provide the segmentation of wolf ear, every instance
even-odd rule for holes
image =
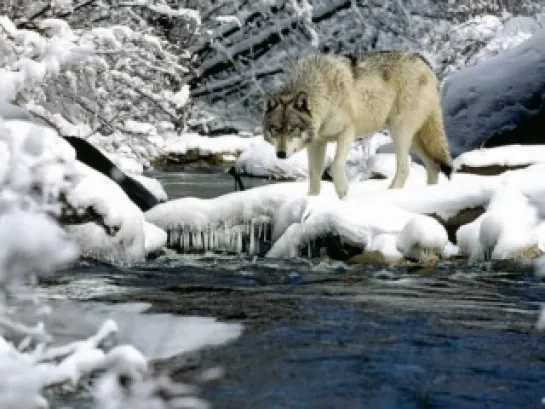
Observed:
[[[308,104],[308,93],[304,91],[300,91],[296,96],[294,100],[294,108],[299,111],[305,113],[310,114],[310,112]]]
[[[276,98],[271,94],[266,94],[265,97],[265,112],[269,112],[273,110],[278,106],[278,102]]]

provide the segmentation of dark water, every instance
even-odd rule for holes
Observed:
[[[220,365],[225,371],[224,378],[204,388],[203,394],[217,409],[396,408],[539,408],[545,393],[545,337],[535,327],[541,303],[545,301],[545,284],[534,276],[531,269],[496,263],[462,268],[447,264],[432,269],[406,268],[379,270],[364,266],[347,266],[335,262],[321,263],[302,260],[284,262],[240,257],[182,256],[171,253],[158,259],[128,270],[105,266],[80,266],[68,282],[60,280],[56,288],[78,298],[92,283],[107,280],[109,287],[130,290],[125,293],[110,291],[90,296],[96,300],[117,302],[134,301],[151,301],[154,310],[176,314],[215,316],[226,322],[244,322],[245,332],[237,341],[222,348],[205,351],[200,357],[202,367]],[[176,186],[176,194],[183,194],[184,187],[176,183],[177,176],[165,174],[166,187]],[[211,177],[217,183],[214,175],[198,176],[199,184]]]
[[[160,179],[170,199],[187,196],[203,198],[212,198],[235,190],[235,182],[234,177],[227,173],[229,166],[222,166],[208,169],[189,169],[182,171],[176,171],[174,167],[169,171],[151,171],[146,175],[155,178]],[[271,183],[275,181],[259,178],[243,177],[242,180],[245,188],[249,188]]]

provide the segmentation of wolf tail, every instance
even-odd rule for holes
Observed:
[[[448,142],[444,127],[441,109],[439,107],[434,110],[418,132],[416,136],[418,139],[422,148],[431,159],[436,162],[442,172],[450,179],[453,172],[452,159],[449,150]]]

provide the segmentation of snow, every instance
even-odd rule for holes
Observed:
[[[243,329],[239,324],[225,324],[208,317],[176,317],[165,314],[143,314],[150,306],[102,306],[102,313],[91,314],[90,304],[81,305],[68,301],[56,303],[57,309],[51,308],[54,303],[39,297],[28,284],[35,282],[36,275],[53,274],[57,269],[70,267],[93,237],[82,235],[81,246],[77,245],[75,238],[58,224],[52,216],[59,216],[61,207],[58,201],[63,197],[71,205],[85,209],[92,207],[103,219],[106,226],[119,228],[117,235],[108,245],[117,245],[122,258],[132,259],[144,252],[144,233],[138,233],[139,228],[146,231],[145,248],[151,252],[163,247],[166,240],[166,233],[155,226],[144,222],[142,213],[129,201],[117,185],[99,173],[76,161],[74,149],[50,128],[19,120],[0,121],[0,179],[2,187],[0,191],[0,286],[3,291],[9,291],[9,306],[2,297],[0,301],[0,400],[3,409],[44,409],[50,407],[43,390],[60,386],[65,390],[86,389],[100,408],[147,407],[156,407],[156,389],[165,387],[189,407],[203,407],[206,403],[195,396],[199,391],[183,384],[165,384],[164,379],[153,374],[148,364],[150,359],[168,359],[183,353],[221,345],[238,337]],[[51,324],[66,336],[71,337],[78,333],[76,328],[86,325],[87,329],[80,339],[60,343],[48,329]],[[131,389],[125,389],[118,383],[121,374],[131,382]],[[170,334],[166,339],[162,336],[158,346],[157,334]],[[133,245],[143,248],[133,256]]]
[[[235,169],[239,174],[283,180],[298,180],[308,178],[308,162],[306,149],[296,153],[287,159],[278,159],[273,146],[263,140],[242,151],[235,164]],[[366,171],[371,167],[365,161],[375,158],[374,154],[381,145],[391,142],[389,136],[382,133],[378,133],[355,141],[352,145],[347,161],[347,166],[348,178],[351,180],[355,178],[366,177],[361,173]],[[332,162],[334,157],[336,147],[336,143],[328,143],[326,152],[325,169],[328,169]]]
[[[277,159],[274,147],[269,142],[261,141],[248,149],[244,150],[235,163],[235,169],[239,174],[278,179],[305,179],[308,175],[308,162],[306,149],[297,153],[286,159]],[[332,161],[332,148],[327,151],[326,166]]]
[[[491,148],[482,148],[466,152],[457,157],[453,162],[454,169],[457,170],[464,166],[469,167],[484,167],[496,165],[504,167],[515,167],[541,163],[545,163],[545,146],[541,145],[508,145]]]
[[[140,183],[153,195],[160,201],[168,201],[168,196],[163,187],[161,183],[156,179],[152,178],[139,174],[134,174],[128,173],[126,174]]]
[[[420,258],[420,249],[436,250],[441,253],[448,241],[447,233],[444,227],[435,219],[427,216],[419,215],[414,217],[408,222],[404,226],[400,232],[397,241],[397,247],[402,254],[408,258]]]
[[[144,218],[141,211],[128,197],[118,185],[106,176],[82,163],[78,163],[78,168],[82,176],[81,180],[66,197],[68,203],[74,208],[81,211],[90,207],[103,221],[105,226],[100,226],[95,223],[89,223],[68,226],[65,228],[81,247],[83,253],[104,260],[116,263],[142,262],[145,258]]]
[[[473,222],[461,228],[457,234],[458,243],[461,249],[470,256],[470,261],[476,261],[484,259],[503,259],[520,249],[537,244],[538,238],[536,229],[539,221],[537,209],[521,191],[512,186],[506,185],[498,189],[492,197],[485,213]]]
[[[167,232],[153,224],[148,222],[144,222],[144,234],[145,240],[144,244],[145,250],[146,255],[155,253],[166,247],[167,242]]]
[[[42,204],[55,214],[60,212],[56,199],[62,191],[67,202],[76,213],[84,213],[90,208],[103,221],[104,227],[94,222],[65,226],[67,234],[77,245],[81,254],[91,255],[102,260],[120,263],[132,263],[144,260],[149,251],[155,252],[164,239],[165,234],[153,229],[144,229],[144,216],[140,209],[132,202],[118,185],[106,176],[82,163],[75,161],[75,150],[51,128],[19,120],[4,121],[4,128],[11,133],[22,136],[10,142],[12,152],[2,151],[6,156],[3,163],[11,165],[4,168],[5,173],[0,175],[0,180],[10,179],[18,189],[30,189],[33,183],[42,186],[42,197],[47,203]],[[158,181],[136,174],[137,179],[161,200],[166,200],[166,194]],[[46,242],[46,236],[35,236],[35,246],[57,245],[55,241]],[[9,157],[21,157],[17,162],[10,163]],[[65,169],[70,169],[70,177],[65,177]],[[34,175],[29,174],[29,169],[36,169]],[[4,189],[4,196],[10,193],[9,189]],[[151,236],[147,240],[145,236],[147,230]],[[29,223],[19,223],[24,227]],[[24,157],[21,152],[28,152]],[[64,253],[60,250],[59,257]],[[14,241],[13,246],[19,245]],[[54,223],[52,228],[58,227]]]
[[[543,29],[515,47],[500,53],[475,65],[460,70],[452,74],[446,79],[442,91],[442,99],[446,130],[454,156],[477,147],[481,145],[494,135],[514,130],[523,121],[538,114],[543,107],[543,95],[545,72],[545,31]],[[532,135],[525,135],[527,139]]]
[[[305,253],[307,247],[319,238],[332,234],[340,237],[341,241],[366,251],[378,251],[387,262],[395,262],[403,258],[420,259],[431,253],[447,258],[465,254],[473,261],[489,258],[500,259],[513,257],[516,252],[545,242],[544,229],[540,221],[540,214],[545,215],[545,202],[541,198],[545,191],[545,184],[540,176],[545,168],[543,164],[534,164],[522,169],[508,171],[496,176],[482,176],[465,173],[455,174],[450,182],[443,177],[437,185],[426,186],[426,174],[419,164],[413,164],[405,189],[387,190],[394,172],[395,155],[381,153],[370,157],[366,163],[375,164],[373,170],[381,169],[386,179],[373,180],[366,177],[354,178],[351,182],[348,196],[343,200],[338,199],[330,182],[322,182],[322,194],[317,197],[306,197],[307,181],[279,183],[231,193],[212,199],[185,198],[173,200],[155,207],[145,213],[146,220],[169,232],[170,238],[168,245],[186,251],[222,251],[261,254],[263,250],[258,243],[270,240],[272,245],[266,256],[275,258],[296,257]],[[522,158],[519,145],[500,149],[501,155],[482,149],[467,154],[467,163],[486,165],[492,162],[501,163],[501,157]],[[457,233],[457,246],[448,241],[446,229],[442,223],[453,218],[464,210],[483,208],[485,213],[474,221],[462,226]],[[264,232],[271,227],[271,238]]]
[[[164,153],[175,155],[184,155],[190,151],[196,151],[199,156],[239,154],[252,146],[262,140],[262,137],[241,137],[237,135],[226,135],[215,137],[208,137],[193,133],[186,133],[166,140],[163,149]]]

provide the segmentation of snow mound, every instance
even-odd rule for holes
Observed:
[[[492,197],[485,213],[473,222],[461,228],[458,233],[458,242],[461,249],[470,256],[470,261],[477,261],[485,259],[502,259],[507,258],[516,251],[537,244],[536,228],[539,221],[537,209],[523,193],[515,187],[507,185],[498,189]]]
[[[525,166],[533,164],[545,163],[545,146],[541,145],[509,145],[505,146],[490,148],[483,148],[463,153],[453,161],[453,166],[456,171],[464,167],[483,167],[495,165],[508,168],[513,167]]]
[[[261,141],[243,152],[237,160],[235,164],[235,170],[240,174],[266,178],[294,180],[305,179],[308,175],[308,161],[306,149],[297,153],[286,159],[277,159],[274,147],[269,143],[265,141]],[[328,165],[332,158],[329,153],[325,163]]]
[[[266,141],[262,140],[242,152],[235,164],[235,170],[240,174],[266,178],[286,180],[301,180],[308,178],[308,160],[306,148],[287,159],[278,159],[273,146]],[[381,132],[373,135],[354,141],[347,159],[347,177],[351,180],[364,178],[368,168],[366,164],[367,160],[373,157],[379,147],[391,141],[389,137]],[[328,169],[332,162],[335,154],[336,143],[328,143],[326,150],[326,157],[324,170]]]
[[[98,259],[116,263],[127,263],[144,261],[145,257],[144,216],[140,209],[134,204],[117,184],[101,173],[81,163],[77,164],[82,178],[74,189],[68,193],[66,199],[71,207],[81,212],[88,208],[92,209],[102,223],[91,222],[66,226],[67,230],[80,246],[83,254],[90,255]]]
[[[436,219],[426,216],[420,215],[412,218],[403,228],[400,232],[397,241],[397,247],[406,258],[412,258],[419,259],[422,257],[421,252],[424,250],[435,250],[440,254],[448,241],[447,233],[444,227]]]
[[[522,249],[545,244],[545,225],[540,218],[545,216],[545,185],[541,177],[545,165],[535,164],[524,168],[508,171],[496,176],[483,176],[464,173],[455,174],[450,182],[444,179],[437,185],[427,186],[425,172],[412,172],[404,189],[387,190],[391,179],[368,179],[351,181],[349,195],[343,200],[338,199],[330,182],[323,181],[321,196],[311,197],[306,195],[307,181],[277,183],[240,192],[235,192],[211,199],[183,198],[161,204],[149,210],[145,215],[147,221],[169,232],[169,246],[185,251],[224,251],[238,253],[262,254],[274,258],[280,258],[319,255],[316,245],[329,237],[337,237],[343,245],[366,252],[379,252],[388,263],[404,258],[421,260],[432,254],[441,257],[468,255],[471,260],[511,258]],[[374,161],[385,168],[383,174],[392,175],[395,162],[385,154],[378,154]],[[512,149],[514,158],[520,147],[503,147],[503,152]],[[457,246],[448,240],[455,235],[457,240]]]
[[[145,243],[144,241],[145,251],[146,255],[155,253],[166,247],[167,242],[167,232],[153,224],[148,222],[144,222],[144,229]]]
[[[208,137],[193,133],[186,133],[166,139],[162,148],[163,154],[168,155],[185,155],[191,152],[195,152],[200,156],[204,157],[214,155],[222,155],[233,159],[242,152],[248,149],[253,145],[262,141],[262,137],[243,137],[236,135],[226,135],[215,137]]]

